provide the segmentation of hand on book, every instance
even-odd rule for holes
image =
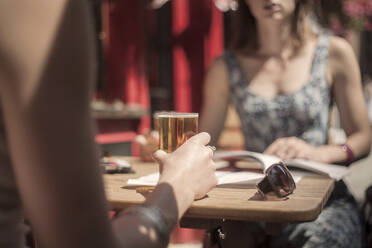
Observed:
[[[299,138],[295,137],[285,137],[283,138],[279,138],[272,143],[264,152],[264,154],[268,154],[277,156],[284,160],[294,159],[296,158],[307,159],[320,162],[324,162],[321,155],[318,151],[317,147],[311,145],[307,143],[303,140]]]

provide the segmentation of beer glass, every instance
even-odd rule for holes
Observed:
[[[153,115],[153,125],[154,123],[153,127],[155,131],[159,132],[159,120],[158,115],[160,114],[175,113],[177,112],[172,111],[174,112],[166,111],[155,111]]]
[[[191,113],[169,112],[161,112],[157,114],[155,122],[157,121],[159,134],[159,149],[169,153],[174,151],[180,146],[189,138],[194,135],[198,132],[198,113]]]

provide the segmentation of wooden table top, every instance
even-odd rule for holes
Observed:
[[[297,183],[297,187],[294,193],[289,196],[287,200],[276,201],[264,200],[255,200],[255,195],[257,191],[253,185],[224,185],[218,186],[209,192],[207,197],[201,200],[194,201],[192,205],[185,214],[184,219],[203,220],[231,220],[254,221],[263,221],[273,223],[301,222],[314,220],[319,215],[328,199],[334,187],[334,180],[329,178],[319,177],[316,176],[312,177],[304,177]],[[134,157],[123,157],[130,162],[135,172],[132,174],[108,174],[104,175],[104,181],[106,193],[109,203],[112,208],[122,209],[134,205],[140,204],[145,200],[144,196],[136,192],[136,186],[128,185],[125,182],[130,178],[136,178],[158,171],[158,166],[154,163],[145,163]]]

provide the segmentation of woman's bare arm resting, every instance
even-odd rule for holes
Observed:
[[[50,0],[20,1],[5,0],[0,2],[0,34],[2,38],[0,45],[0,87],[1,101],[10,151],[18,187],[27,216],[30,220],[41,247],[156,247],[160,245],[146,233],[139,232],[137,226],[148,224],[138,216],[124,216],[114,223],[114,229],[109,223],[103,185],[98,163],[97,152],[93,137],[94,131],[90,110],[90,104],[96,60],[90,20],[87,6],[83,0]],[[204,194],[217,183],[213,173],[214,167],[209,149],[205,147],[209,140],[208,134],[200,134],[193,142],[186,145],[175,155],[169,156],[160,153],[158,160],[164,165],[164,174],[161,182],[170,188],[158,187],[149,199],[147,203],[160,207],[169,218],[179,219],[191,203],[194,197]],[[205,170],[197,174],[206,180],[180,180],[196,173],[201,163],[205,164]],[[173,198],[176,205],[169,206],[162,200]],[[181,170],[175,166],[183,166]]]
[[[346,143],[353,151],[355,158],[360,158],[367,155],[370,150],[371,136],[371,132],[365,103],[362,89],[361,80],[358,62],[350,45],[344,40],[340,38],[334,37],[330,40],[329,68],[331,73],[332,87],[336,103],[340,113],[341,124],[346,133],[347,137]],[[330,158],[332,162],[336,162],[345,161],[345,157],[346,155],[344,151],[338,152],[334,151],[334,158]]]
[[[227,113],[227,110],[229,102],[229,93],[228,72],[225,63],[222,58],[218,58],[212,63],[207,72],[205,79],[205,83],[203,95],[203,104],[201,112],[200,130],[205,131],[211,134],[211,144],[216,145],[224,125]]]

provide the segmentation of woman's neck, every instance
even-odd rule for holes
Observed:
[[[267,56],[275,56],[282,57],[287,55],[293,50],[292,41],[291,43],[292,38],[291,23],[288,19],[284,21],[277,21],[257,22],[257,28],[258,40],[259,48],[257,52],[258,55]]]

